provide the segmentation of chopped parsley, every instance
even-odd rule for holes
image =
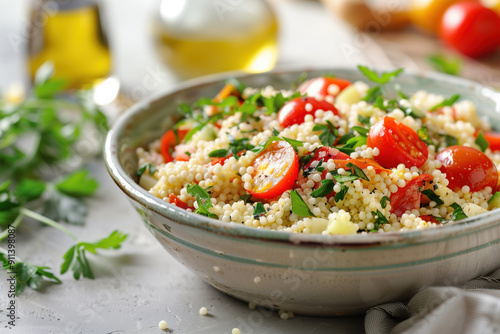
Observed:
[[[360,65],[359,64],[358,68],[370,81],[383,85],[384,85],[389,82],[392,78],[396,77],[403,72],[403,69],[401,68],[395,71],[391,72],[383,72],[379,75],[376,71],[371,70],[367,67]]]
[[[484,153],[489,146],[489,144],[484,135],[482,131],[481,130],[478,134],[476,139],[475,142],[480,148],[483,153]]]
[[[454,203],[450,205],[454,210],[451,216],[451,220],[454,221],[463,219],[467,218],[467,216],[464,212],[463,209],[458,203],[454,202]]]
[[[321,181],[321,186],[315,190],[311,193],[311,196],[316,198],[319,197],[325,197],[334,191],[333,190],[333,189],[335,185],[334,181],[329,179],[325,179]]]
[[[436,202],[436,205],[439,206],[443,205],[444,203],[441,199],[433,190],[429,189],[425,189],[420,192],[429,198],[429,200]]]
[[[321,142],[324,146],[329,146],[331,147],[338,136],[338,132],[337,128],[335,128],[331,122],[327,120],[325,124],[317,124],[313,127],[312,131],[321,131],[319,138]]]
[[[389,224],[389,222],[385,216],[377,209],[376,213],[375,211],[373,211],[371,212],[374,217],[375,217],[374,228],[368,232],[377,232],[380,228],[382,226],[385,224]]]
[[[447,106],[453,106],[454,103],[460,99],[460,95],[459,94],[455,94],[457,95],[454,95],[448,99],[446,99],[442,102],[441,103],[436,105],[430,109],[430,111],[434,111],[440,108]]]
[[[389,197],[385,196],[381,199],[380,203],[382,208],[385,209],[387,206],[387,202],[390,202],[391,201]]]
[[[433,141],[428,132],[428,131],[427,127],[424,126],[419,129],[418,129],[417,133],[420,139],[429,146],[430,145],[435,145],[434,141]]]
[[[440,136],[444,138],[446,146],[446,147],[458,145],[458,141],[456,137],[446,134],[440,134]]]
[[[217,219],[219,217],[208,210],[213,207],[211,200],[210,194],[204,189],[200,186],[196,184],[193,185],[188,183],[187,187],[187,191],[191,196],[195,197],[198,207],[194,212],[208,217]]]
[[[447,57],[441,54],[435,54],[427,57],[427,61],[432,65],[435,70],[448,74],[453,75],[459,75],[462,67],[462,62],[460,58],[456,57]]]
[[[264,206],[261,202],[256,202],[255,205],[253,215],[255,220],[256,219],[257,219],[262,215],[266,214],[266,210]]]
[[[291,190],[290,195],[292,205],[291,210],[293,213],[300,217],[309,217],[314,216],[310,209],[296,190]]]
[[[137,175],[139,177],[143,175],[147,170],[150,175],[153,175],[157,170],[156,166],[152,163],[145,163],[138,168]]]

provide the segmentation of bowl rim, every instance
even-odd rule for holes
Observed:
[[[260,229],[239,224],[226,223],[218,220],[183,210],[154,196],[144,189],[129,176],[119,161],[118,144],[126,127],[130,126],[129,121],[133,116],[138,115],[160,99],[172,94],[202,86],[218,83],[229,78],[237,78],[242,80],[246,77],[258,75],[273,75],[282,73],[327,71],[331,73],[338,71],[350,71],[357,72],[356,67],[350,66],[320,67],[302,66],[283,66],[264,73],[251,73],[235,71],[214,74],[186,81],[160,91],[136,103],[118,117],[106,137],[104,148],[104,159],[106,167],[110,175],[120,189],[130,198],[145,207],[168,219],[180,224],[214,233],[228,235],[238,238],[247,238],[258,239],[262,241],[322,245],[327,247],[379,245],[409,243],[425,243],[435,240],[442,240],[474,233],[480,230],[487,229],[500,224],[500,209],[493,210],[479,216],[467,218],[456,223],[451,222],[444,226],[435,228],[400,232],[389,232],[348,235],[301,234],[290,232]],[[464,78],[460,78],[441,73],[419,70],[406,70],[401,76],[414,76],[482,90],[483,94],[497,103],[497,108],[496,112],[500,112],[500,93],[491,88]],[[377,68],[376,70],[386,70]]]

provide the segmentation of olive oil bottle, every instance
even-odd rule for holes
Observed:
[[[159,18],[155,27],[155,32],[159,53],[166,63],[181,80],[211,73],[233,70],[241,70],[251,72],[263,72],[273,68],[277,58],[277,44],[278,24],[272,9],[265,0],[162,0],[160,5]]]
[[[33,8],[29,41],[28,46],[28,68],[33,79],[36,70],[47,61],[52,61],[55,69],[55,77],[67,80],[67,88],[71,89],[86,88],[92,87],[109,76],[111,69],[111,56],[109,46],[101,22],[100,8],[95,0],[76,0],[52,1],[40,0]]]

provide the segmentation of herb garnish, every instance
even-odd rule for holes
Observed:
[[[146,163],[142,165],[138,168],[137,175],[139,177],[143,175],[146,170],[147,170],[150,175],[153,175],[157,170],[156,166],[152,163]]]
[[[376,219],[374,223],[374,229],[370,230],[370,232],[377,232],[380,228],[382,226],[385,224],[389,224],[389,222],[385,216],[377,209],[376,213],[375,211],[370,212],[372,213],[372,214]]]
[[[458,145],[458,141],[456,137],[446,134],[441,134],[439,135],[445,139],[445,141],[446,147]]]
[[[379,84],[384,85],[390,81],[393,78],[397,76],[403,72],[403,69],[401,68],[395,71],[391,72],[382,72],[379,76],[375,71],[371,70],[367,67],[359,65],[358,64],[358,69],[371,81]]]
[[[420,192],[429,198],[429,200],[436,202],[436,206],[439,206],[444,204],[444,203],[441,199],[433,190],[429,189],[425,189]]]
[[[448,74],[453,75],[459,75],[462,67],[462,62],[460,58],[447,57],[441,54],[434,54],[436,55],[431,55],[427,57],[427,61],[438,71]]]
[[[266,214],[266,211],[263,204],[260,202],[256,202],[255,205],[253,215],[255,220],[256,219],[257,219],[262,215]]]
[[[332,146],[335,140],[338,136],[338,132],[337,128],[335,128],[331,122],[327,120],[325,124],[317,124],[313,127],[312,131],[321,131],[319,138],[321,142],[324,146]]]
[[[380,203],[382,208],[385,209],[387,206],[387,202],[390,202],[391,201],[389,197],[385,196],[381,199]]]
[[[228,149],[221,149],[215,150],[209,153],[209,157],[216,157],[220,158],[229,156],[231,154],[237,161],[239,157],[240,152],[249,150],[254,149],[255,145],[249,144],[249,138],[244,138],[236,139],[230,135],[228,135],[230,142]]]
[[[307,217],[314,216],[310,209],[296,190],[291,190],[290,195],[292,205],[291,210],[295,214],[300,217]]]
[[[435,147],[435,144],[429,134],[428,131],[427,127],[424,126],[417,130],[417,133],[420,139],[429,146],[430,145],[434,145]]]
[[[335,185],[334,181],[329,179],[325,179],[321,181],[321,186],[315,190],[310,194],[311,196],[316,198],[319,197],[325,197],[334,191],[333,190],[333,189]]]
[[[198,207],[194,212],[211,218],[217,218],[219,217],[208,210],[213,207],[211,200],[210,194],[204,189],[200,186],[196,184],[193,185],[188,183],[187,187],[187,191],[191,196],[195,197]]]
[[[434,111],[440,108],[447,106],[451,106],[457,101],[460,99],[460,95],[459,94],[455,94],[457,95],[454,95],[448,99],[446,99],[442,102],[429,109],[430,111]]]
[[[480,148],[483,153],[484,153],[489,146],[489,144],[484,135],[482,131],[481,130],[478,134],[476,139],[475,142]]]
[[[467,218],[467,215],[464,213],[463,208],[457,203],[455,202],[450,205],[454,210],[451,216],[451,220],[455,221]]]

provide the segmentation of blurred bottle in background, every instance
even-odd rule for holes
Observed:
[[[154,30],[160,55],[175,74],[182,80],[212,73],[234,70],[241,70],[249,72],[264,72],[273,68],[277,58],[277,43],[278,25],[273,10],[265,0],[161,0],[159,14]]]
[[[30,74],[33,80],[36,71],[42,64],[48,61],[52,61],[55,69],[55,78],[61,78],[67,80],[67,89],[89,88],[100,83],[110,75],[111,67],[111,55],[106,35],[102,25],[100,9],[96,0],[64,0],[56,1],[38,0],[33,3],[29,42],[28,47],[28,65]]]

